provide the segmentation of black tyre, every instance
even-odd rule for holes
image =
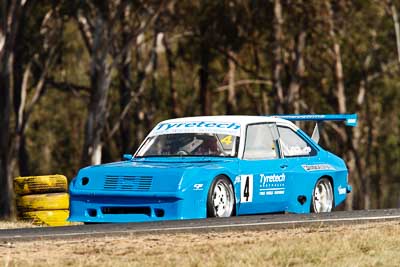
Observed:
[[[230,217],[234,212],[234,207],[235,201],[232,184],[228,178],[224,176],[217,176],[212,183],[209,190],[207,200],[207,217]]]
[[[334,196],[331,181],[327,178],[322,178],[317,181],[317,182],[314,188],[312,197],[311,206],[311,212],[318,213],[327,212],[331,212],[334,202]]]

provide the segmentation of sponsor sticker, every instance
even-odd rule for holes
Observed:
[[[338,188],[339,195],[342,195],[347,193],[347,192],[346,188],[344,188],[340,185]]]
[[[166,134],[183,133],[211,133],[232,135],[236,136],[240,136],[240,132],[241,124],[234,122],[216,122],[200,121],[194,122],[188,121],[186,122],[161,122],[153,129],[149,135],[150,136]]]
[[[262,196],[283,195],[285,194],[285,187],[286,177],[284,173],[280,173],[282,174],[274,174],[270,175],[260,174],[260,182],[259,180],[260,190],[259,195]]]
[[[335,169],[332,165],[328,164],[316,164],[312,165],[302,165],[303,169],[307,171],[312,171],[329,170],[335,170]]]
[[[198,191],[203,190],[203,184],[194,184],[193,189],[194,191]]]

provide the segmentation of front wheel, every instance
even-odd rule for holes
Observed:
[[[311,207],[311,212],[319,213],[324,212],[331,212],[333,205],[334,196],[333,195],[332,185],[329,179],[325,178],[321,178],[316,184],[313,191]]]
[[[232,184],[230,183],[229,179],[224,176],[217,176],[212,183],[208,193],[207,202],[207,213],[208,217],[230,217],[233,213],[235,200],[234,202],[234,196]]]

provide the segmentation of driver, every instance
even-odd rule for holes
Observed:
[[[183,146],[179,148],[179,151],[189,154],[193,154],[193,153],[204,141],[201,139],[196,138],[196,136],[194,136],[193,140],[187,143]]]
[[[202,134],[200,135],[194,135],[190,141],[185,141],[184,145],[180,147],[179,148],[178,153],[183,153],[187,155],[196,155],[201,156],[216,155],[220,155],[221,153],[220,149],[218,148],[217,139],[215,136]]]
[[[219,151],[217,143],[217,139],[213,136],[203,136],[203,142],[196,151],[196,155],[206,155],[204,156],[211,155],[220,155],[220,151]]]

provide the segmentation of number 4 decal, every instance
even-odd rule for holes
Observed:
[[[253,175],[241,175],[241,203],[250,202],[252,202],[253,194]]]
[[[221,143],[223,143],[227,145],[230,145],[232,142],[232,137],[233,136],[229,135],[225,137],[221,140]]]

